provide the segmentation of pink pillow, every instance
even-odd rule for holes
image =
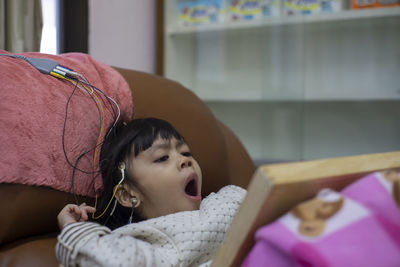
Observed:
[[[1,86],[0,109],[0,168],[1,172],[0,183],[14,183],[32,185],[43,185],[67,192],[72,192],[71,185],[71,180],[73,168],[68,164],[63,151],[63,131],[67,102],[74,89],[74,85],[68,81],[57,78],[41,73],[24,60],[0,55],[0,76]],[[61,65],[84,75],[90,83],[115,100],[119,105],[121,113],[125,120],[132,119],[133,105],[131,91],[128,84],[120,74],[112,68],[96,61],[88,55],[80,53],[70,53],[55,56],[37,53],[23,53],[24,56],[36,58],[48,58],[56,61]],[[74,164],[75,159],[88,147],[97,142],[100,122],[99,111],[89,94],[77,88],[69,103],[64,137],[65,151],[69,161]],[[82,170],[96,173],[88,174],[79,171],[75,172],[73,189],[76,194],[93,197],[102,187],[101,176],[98,172],[98,157],[94,162],[94,152],[92,151],[79,160],[77,167]],[[104,114],[104,134],[114,120],[110,104],[103,100]],[[9,53],[0,50],[1,54]],[[99,99],[101,94],[96,94]]]

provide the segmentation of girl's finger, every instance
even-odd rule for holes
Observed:
[[[69,213],[78,220],[79,217],[80,219],[81,215],[82,212],[79,207],[75,205],[71,205],[70,210],[69,208]]]
[[[95,212],[95,208],[88,206],[84,206],[86,207],[81,207],[82,214],[81,215],[81,221],[85,221],[88,220],[89,216],[88,218],[88,213],[93,213]]]
[[[86,212],[91,213],[93,213],[97,210],[95,208],[90,206],[86,206],[85,209]]]
[[[82,211],[81,218],[80,216],[79,221],[83,222],[81,221],[87,221],[88,220],[88,216],[86,212],[87,211]]]
[[[77,206],[73,204],[69,204],[65,206],[63,210],[64,210],[68,212],[74,212],[74,211],[76,207]]]

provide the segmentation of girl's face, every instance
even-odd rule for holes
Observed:
[[[167,140],[158,137],[150,148],[129,159],[130,173],[137,183],[139,188],[136,191],[141,202],[138,208],[142,216],[147,219],[161,216],[177,212],[195,210],[199,209],[201,200],[202,173],[199,164],[192,156],[187,144],[174,138]]]

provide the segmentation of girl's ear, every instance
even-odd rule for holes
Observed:
[[[119,186],[115,195],[115,197],[119,203],[121,205],[125,207],[130,208],[132,207],[132,198],[136,198],[139,202],[140,201],[139,194],[138,194],[133,190],[129,188],[126,184],[123,184]]]

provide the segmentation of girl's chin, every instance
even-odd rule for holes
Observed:
[[[201,196],[197,198],[189,198],[189,202],[188,200],[186,207],[188,208],[184,209],[188,211],[194,210],[198,210],[200,207],[201,200]]]

